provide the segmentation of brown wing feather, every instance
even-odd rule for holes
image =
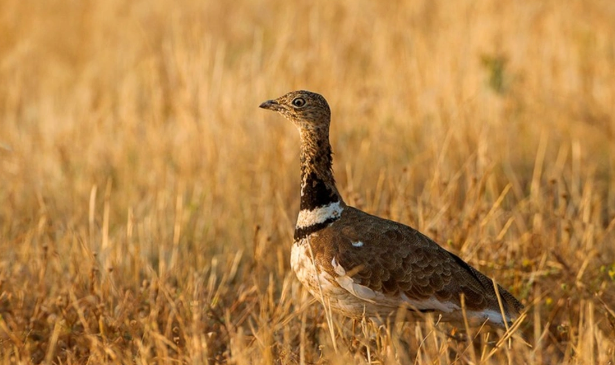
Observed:
[[[339,221],[321,231],[313,238],[312,243],[323,248],[315,250],[320,253],[318,259],[324,268],[331,267],[330,263],[333,258],[350,274],[354,281],[373,290],[392,296],[404,293],[410,298],[416,300],[427,299],[433,296],[443,301],[449,301],[460,304],[460,294],[464,294],[467,308],[471,310],[481,310],[487,308],[498,310],[497,298],[491,280],[470,266],[458,257],[442,248],[430,239],[412,228],[399,223],[373,216],[351,207],[347,207]],[[498,287],[506,312],[510,315],[516,315],[523,307],[512,295],[502,288]],[[353,247],[353,242],[364,242],[361,247]]]

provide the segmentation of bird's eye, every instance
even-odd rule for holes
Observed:
[[[301,107],[305,105],[306,103],[304,99],[302,98],[296,98],[292,101],[292,105],[296,107]]]

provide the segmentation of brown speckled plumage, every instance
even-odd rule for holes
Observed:
[[[383,317],[394,313],[401,305],[415,311],[440,313],[443,320],[457,321],[462,319],[460,295],[464,295],[469,319],[487,320],[496,325],[503,324],[497,297],[491,280],[451,253],[445,250],[423,234],[408,226],[368,214],[345,204],[336,187],[331,165],[331,148],[329,142],[330,109],[326,101],[321,95],[306,91],[296,91],[261,104],[261,108],[277,111],[295,124],[299,128],[301,139],[301,210],[297,224],[292,252],[291,264],[299,279],[314,296],[329,303],[333,309],[351,317]],[[507,322],[516,318],[523,307],[519,301],[502,287],[498,286]]]

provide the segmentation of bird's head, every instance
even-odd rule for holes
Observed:
[[[288,93],[276,99],[263,102],[260,106],[260,108],[276,111],[294,123],[298,128],[303,130],[328,129],[331,115],[329,105],[323,96],[309,91],[301,90]]]

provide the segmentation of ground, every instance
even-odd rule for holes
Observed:
[[[261,0],[226,2],[186,0],[78,1],[0,0],[0,363],[140,363],[278,363],[380,363],[607,364],[615,362],[615,5],[611,0],[575,2],[458,1],[445,4],[429,1],[379,3],[366,1],[338,2]],[[431,321],[374,327],[331,315],[304,291],[290,270],[290,247],[299,204],[299,140],[296,129],[283,118],[259,109],[259,103],[299,88],[322,93],[331,104],[333,116],[331,135],[338,186],[349,205],[416,227],[508,289],[524,303],[527,315],[512,332],[457,328]]]

